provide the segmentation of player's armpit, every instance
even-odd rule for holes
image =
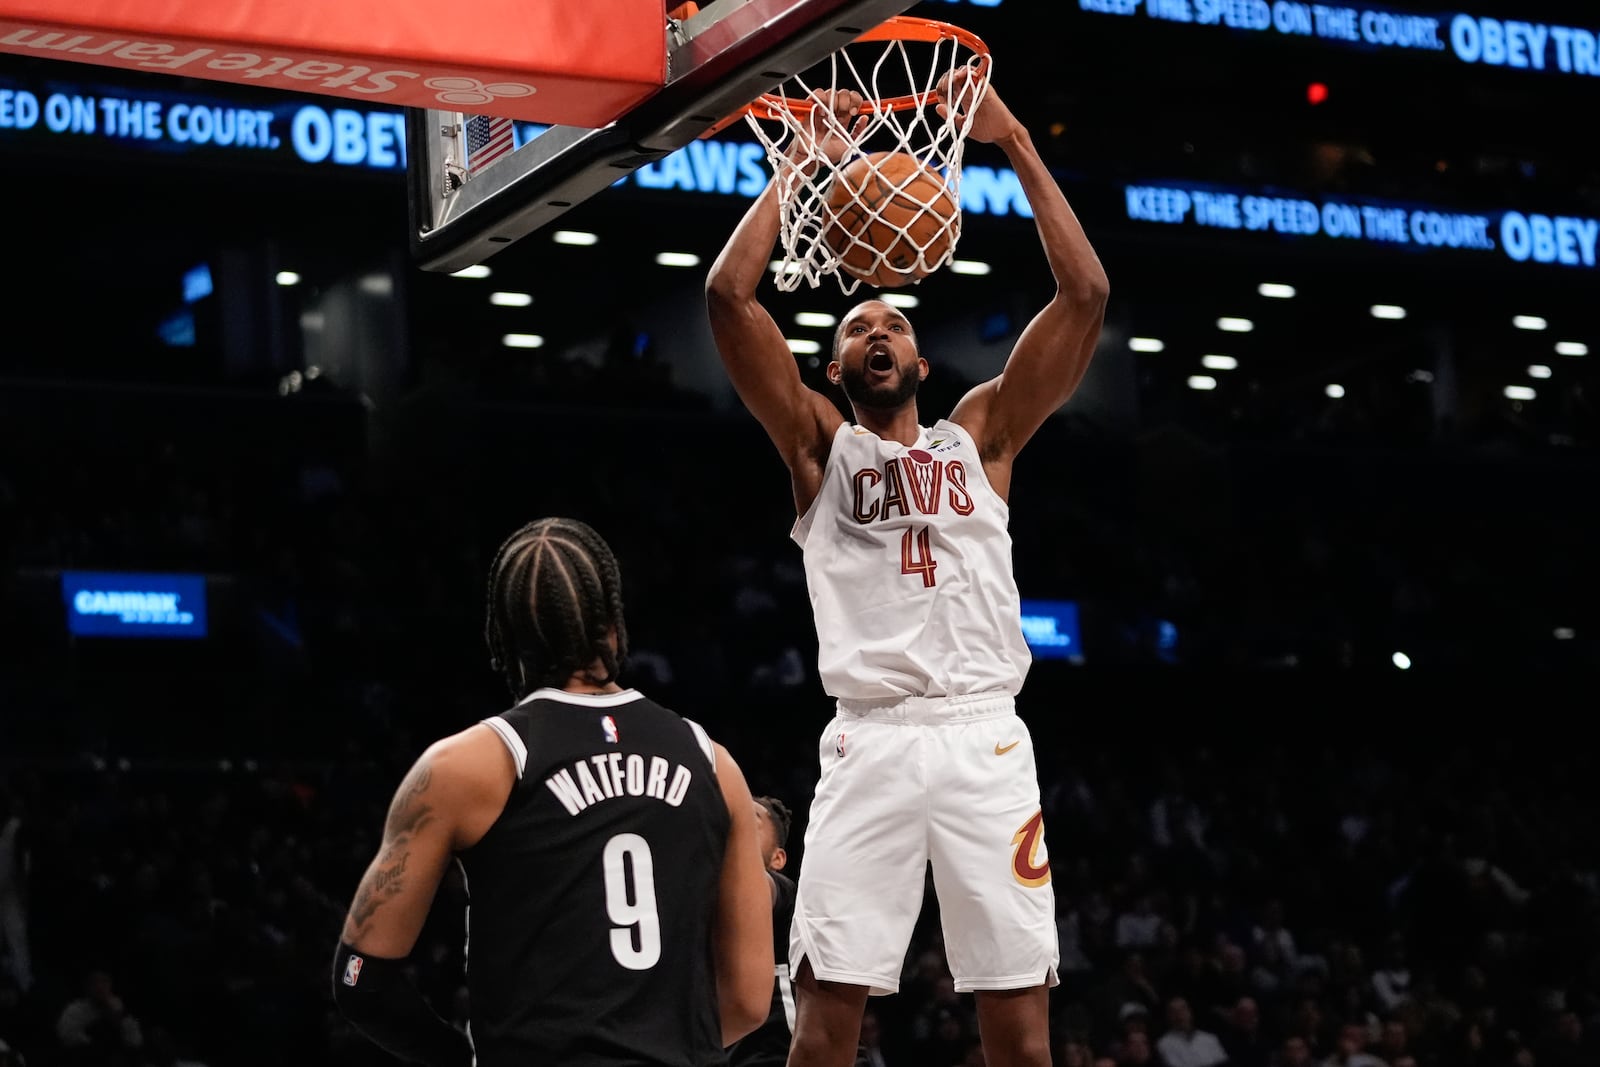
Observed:
[[[714,957],[724,1048],[760,1026],[767,1016],[771,1001],[774,969],[771,883],[762,863],[751,794],[740,768],[723,746],[715,745],[717,776],[731,819],[720,882],[718,912],[714,924]]]
[[[969,391],[952,412],[951,419],[971,433],[986,464],[1010,461],[1053,413],[1061,408],[1080,384],[1100,336],[1106,302],[1105,291],[1086,290],[1080,293],[1060,293],[1029,323],[1018,340],[1001,374]]]

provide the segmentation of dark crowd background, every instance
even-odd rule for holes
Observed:
[[[332,1011],[328,967],[341,919],[399,777],[425,744],[506,704],[482,652],[482,596],[488,558],[501,537],[533,515],[575,514],[603,530],[621,557],[633,653],[624,679],[703,721],[738,754],[756,790],[784,797],[798,815],[790,850],[801,867],[816,734],[827,717],[782,468],[753,424],[699,410],[668,413],[584,402],[451,428],[446,404],[372,448],[364,408],[333,390],[265,401],[115,399],[95,411],[107,433],[77,440],[44,397],[10,421],[50,463],[11,462],[2,481],[9,560],[5,641],[3,943],[0,1038],[31,1064],[252,1064],[382,1062]],[[1058,1063],[1204,1063],[1208,1032],[1232,1064],[1593,1064],[1600,1013],[1600,891],[1588,756],[1568,728],[1462,690],[1478,656],[1517,657],[1517,644],[1480,632],[1484,617],[1534,611],[1522,590],[1453,586],[1449,570],[1504,558],[1465,539],[1449,561],[1382,564],[1407,546],[1373,531],[1445,522],[1425,495],[1251,495],[1257,464],[1304,464],[1303,454],[1227,456],[1212,468],[1234,506],[1169,528],[1170,499],[1151,514],[1140,446],[1050,427],[1018,465],[1016,562],[1023,589],[1073,590],[1083,602],[1085,663],[1036,662],[1020,705],[1038,742],[1063,957],[1052,1013]],[[58,569],[86,565],[215,573],[211,635],[204,643],[63,639]],[[866,1031],[882,1067],[978,1065],[971,998],[952,993],[930,897],[898,997],[874,1002]],[[461,887],[447,883],[414,958],[416,976],[444,1015],[464,1019]],[[1383,660],[1400,633],[1450,664],[1402,673]],[[1581,667],[1551,662],[1527,684],[1576,684]]]

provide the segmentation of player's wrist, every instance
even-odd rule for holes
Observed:
[[[1018,122],[1011,130],[996,138],[992,141],[1008,154],[1018,151],[1024,151],[1032,147],[1031,137],[1025,127]]]
[[[438,1016],[405,972],[406,960],[379,958],[361,952],[341,940],[333,964],[333,995],[336,1006],[352,1025],[388,1052],[408,1062],[435,1067],[467,1067],[474,1061],[471,1039]]]

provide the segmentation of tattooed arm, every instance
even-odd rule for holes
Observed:
[[[445,1067],[472,1063],[471,1047],[465,1036],[448,1025],[424,1001],[403,971],[404,959],[414,947],[452,854],[477,842],[501,812],[516,776],[507,751],[494,732],[480,725],[431,745],[404,778],[390,805],[380,849],[361,880],[344,924],[333,973],[334,999],[351,1022],[377,1044],[406,1061]]]
[[[403,780],[391,804],[384,829],[381,847],[359,884],[343,928],[342,939],[355,948],[383,957],[403,957],[410,952],[425,920],[452,853],[451,813],[438,810],[445,785],[435,788],[435,763],[442,761],[436,745],[420,758]]]
[[[453,853],[475,844],[499,815],[515,779],[515,771],[505,747],[492,730],[479,725],[433,744],[404,777],[389,807],[380,848],[360,882],[343,928],[342,939],[354,948],[382,957],[403,957],[412,950]]]

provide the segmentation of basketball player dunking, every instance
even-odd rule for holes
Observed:
[[[961,71],[938,86],[974,138],[1004,149],[1030,201],[1057,293],[1024,330],[1000,375],[966,394],[949,418],[921,427],[914,398],[928,367],[908,319],[884,302],[864,301],[841,319],[827,375],[849,399],[856,422],[845,423],[831,399],[805,387],[780,330],[756,298],[780,225],[776,187],[769,187],[747,213],[711,271],[706,292],[714,336],[733,385],[776,444],[791,473],[798,518],[792,535],[802,548],[819,641],[821,678],[839,706],[820,744],[821,772],[810,815],[790,945],[799,1008],[789,1067],[848,1067],[855,1053],[866,997],[893,993],[922,900],[925,865],[931,860],[955,989],[975,992],[986,1061],[992,1067],[1044,1067],[1049,1063],[1048,988],[1056,983],[1057,939],[1032,743],[1013,706],[1030,661],[1020,626],[1020,603],[1012,572],[1007,500],[1014,458],[1028,438],[1075,391],[1097,342],[1108,292],[1107,278],[1079,223],[1020,123],[992,89],[970,115],[971,84]],[[865,102],[842,92],[822,97],[841,130]],[[837,160],[845,139],[829,136],[821,148]]]
[[[592,529],[574,520],[546,519],[521,529],[501,547],[489,578],[488,637],[492,660],[518,700],[513,708],[430,746],[402,781],[388,814],[380,850],[361,881],[346,920],[333,971],[334,997],[345,1015],[374,1042],[409,1063],[486,1067],[558,1064],[696,1067],[725,1062],[724,1050],[766,1017],[774,977],[771,906],[750,793],[738,765],[699,726],[615,682],[626,645],[618,569],[609,547]],[[403,971],[452,855],[460,862],[470,894],[468,960],[470,1038],[445,1023],[425,1002]]]

